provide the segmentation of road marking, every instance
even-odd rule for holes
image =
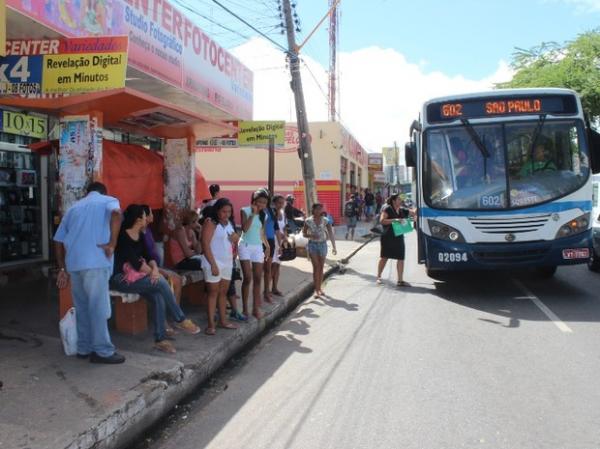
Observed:
[[[530,299],[558,328],[558,329],[565,333],[573,333],[572,329],[566,324],[550,309],[532,292],[520,281],[517,279],[513,279],[514,284],[525,293],[526,297],[519,297],[519,299]]]

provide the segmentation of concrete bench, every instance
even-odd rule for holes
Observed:
[[[109,293],[111,298],[115,300],[114,305],[115,327],[118,332],[131,335],[135,335],[146,332],[148,328],[148,309],[147,302],[140,297],[140,295],[133,293],[123,293],[112,289]]]
[[[182,296],[185,297],[188,303],[195,306],[207,306],[207,301],[206,288],[204,280],[203,272],[199,270],[190,271],[188,270],[173,270],[176,272],[182,277]]]

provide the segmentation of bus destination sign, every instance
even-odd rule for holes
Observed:
[[[577,105],[574,97],[569,95],[554,95],[550,96],[528,97],[511,97],[476,99],[467,99],[463,101],[441,102],[431,103],[427,108],[428,123],[453,121],[459,119],[464,119],[533,114],[575,114],[577,110]]]

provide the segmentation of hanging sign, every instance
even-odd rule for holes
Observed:
[[[3,132],[18,135],[31,137],[41,139],[47,139],[47,117],[45,116],[32,115],[6,110],[4,110],[0,112],[0,128]]]
[[[6,43],[6,57],[0,58],[0,95],[11,95],[32,96],[42,94],[70,94],[120,88],[125,86],[128,40],[127,36],[54,39],[11,40]]]
[[[238,142],[239,146],[265,146],[269,144],[269,138],[274,137],[276,146],[283,146],[285,139],[285,121],[239,121]]]

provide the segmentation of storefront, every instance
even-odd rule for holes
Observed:
[[[124,204],[143,201],[176,214],[195,205],[197,181],[207,169],[193,164],[193,148],[195,140],[235,132],[234,121],[251,118],[253,98],[251,72],[193,23],[193,14],[187,14],[168,1],[105,0],[101,2],[65,2],[61,0],[30,2],[7,0],[7,27],[10,70],[7,82],[0,82],[0,109],[13,114],[4,124],[0,144],[0,271],[19,265],[49,260],[51,236],[64,211],[83,194],[87,183],[93,180],[103,181]],[[73,53],[96,62],[74,74],[62,69],[63,54],[56,57],[53,87],[48,90],[52,78],[47,72],[40,76],[43,57],[57,53],[56,49]],[[127,36],[125,50],[116,55],[88,54],[89,45],[103,39],[124,39],[119,36]],[[105,81],[119,69],[123,57],[123,85],[114,85]],[[145,160],[147,172],[136,170],[136,161]],[[126,155],[134,165],[124,165],[119,155]],[[76,38],[92,37],[87,44],[74,42]],[[143,194],[149,191],[155,192],[151,199]],[[15,132],[21,126],[33,130]],[[49,70],[52,64],[43,64],[43,70]],[[144,177],[141,173],[155,173]]]
[[[359,191],[367,187],[367,153],[354,137],[338,122],[314,122],[309,125],[317,188],[317,196],[338,224],[342,219],[342,207],[346,197],[351,191]],[[202,167],[208,183],[220,184],[222,193],[232,200],[236,209],[248,204],[250,196],[255,190],[267,186],[268,170],[268,151],[262,147],[237,147],[235,138],[206,142],[196,148],[196,167]],[[275,194],[295,194],[298,207],[304,207],[303,187],[301,165],[298,154],[299,140],[296,125],[286,124],[285,146],[275,149]]]
[[[29,145],[47,139],[48,127],[48,117],[40,114],[26,114],[10,109],[0,110],[0,267],[43,261],[48,258],[48,212],[49,208],[48,193],[48,157],[40,155],[30,149]]]

